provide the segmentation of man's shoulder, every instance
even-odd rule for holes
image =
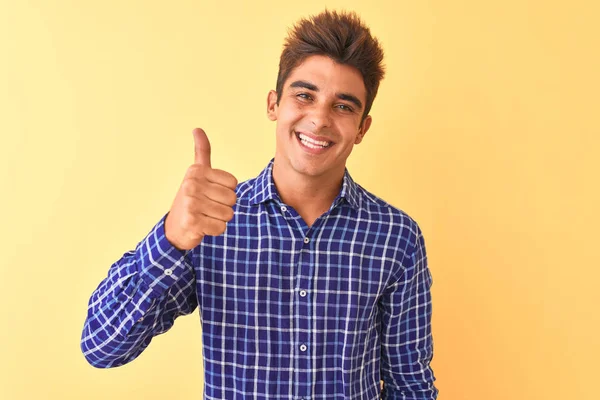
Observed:
[[[269,199],[274,198],[276,190],[272,181],[272,170],[274,159],[273,159],[257,175],[238,183],[235,190],[237,197],[237,207],[250,207]]]
[[[239,197],[246,196],[250,195],[250,191],[251,192],[255,182],[257,179],[257,177],[253,177],[238,183],[236,187],[235,191],[238,196]]]
[[[237,203],[238,206],[249,206],[250,202],[255,195],[255,184],[258,178],[259,177],[253,177],[239,183],[236,187],[235,191],[238,198]]]
[[[364,188],[360,184],[356,184],[361,196],[360,209],[361,213],[366,213],[369,219],[377,221],[384,224],[390,225],[393,230],[402,235],[412,235],[416,236],[420,235],[420,228],[415,219],[402,209],[393,205],[387,201]]]

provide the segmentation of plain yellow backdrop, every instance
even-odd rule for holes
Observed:
[[[116,259],[136,245],[168,209],[186,169],[193,160],[192,128],[204,127],[213,146],[213,166],[231,171],[240,181],[256,176],[274,154],[274,126],[266,117],[266,93],[275,86],[279,54],[288,27],[299,18],[328,9],[356,9],[385,47],[387,74],[374,105],[372,129],[350,158],[348,168],[357,182],[413,216],[424,230],[433,280],[435,358],[433,364],[442,400],[597,399],[599,341],[599,195],[600,167],[599,6],[593,1],[493,0],[240,2],[208,1],[0,1],[0,209],[2,213],[0,236],[0,399],[201,399],[203,376],[199,314],[180,318],[170,332],[158,337],[134,363],[108,371],[89,367],[80,352],[79,340],[90,295]]]

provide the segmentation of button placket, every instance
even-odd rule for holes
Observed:
[[[298,363],[297,365],[300,370],[298,374],[298,380],[303,383],[297,386],[297,390],[296,395],[300,398],[309,399],[310,390],[311,374],[308,372],[311,364],[311,352],[309,348],[311,340],[311,335],[312,325],[311,321],[312,311],[308,295],[311,285],[313,271],[312,258],[312,249],[315,245],[311,241],[312,230],[304,231],[304,236],[298,244],[300,253],[296,285],[298,304],[297,310],[299,318],[297,342],[296,342],[298,358]]]

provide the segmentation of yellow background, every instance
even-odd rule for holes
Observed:
[[[387,74],[373,108],[374,123],[364,142],[355,149],[348,166],[356,181],[413,216],[424,230],[433,278],[435,358],[433,363],[441,400],[597,399],[599,341],[599,185],[599,7],[595,1],[359,1],[326,1],[328,8],[357,10],[385,47]],[[240,181],[256,176],[274,154],[274,126],[265,116],[266,92],[275,86],[279,54],[287,28],[300,17],[323,10],[323,2],[124,1],[0,1],[0,244],[0,399],[201,399],[203,372],[198,313],[179,319],[170,332],[156,339],[134,363],[108,371],[89,367],[80,352],[79,340],[90,295],[114,261],[139,241],[168,209],[193,155],[192,128],[202,126],[213,143],[213,166],[231,171]]]

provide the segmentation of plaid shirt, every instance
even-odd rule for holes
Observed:
[[[164,234],[165,215],[139,244],[111,266],[108,274],[91,296],[81,342],[82,351],[91,365],[103,368],[120,366],[135,359],[148,345],[153,337],[169,330],[178,316],[189,314],[199,307],[202,329],[205,380],[204,399],[387,399],[437,399],[430,362],[433,356],[430,289],[432,280],[428,267],[423,237],[417,223],[406,214],[373,195],[354,182],[346,169],[341,191],[328,210],[309,228],[297,212],[282,202],[272,181],[272,160],[259,176],[238,185],[235,215],[222,236],[205,236],[200,246],[188,251],[180,251],[169,243]],[[380,392],[380,378],[385,382],[384,392]]]

